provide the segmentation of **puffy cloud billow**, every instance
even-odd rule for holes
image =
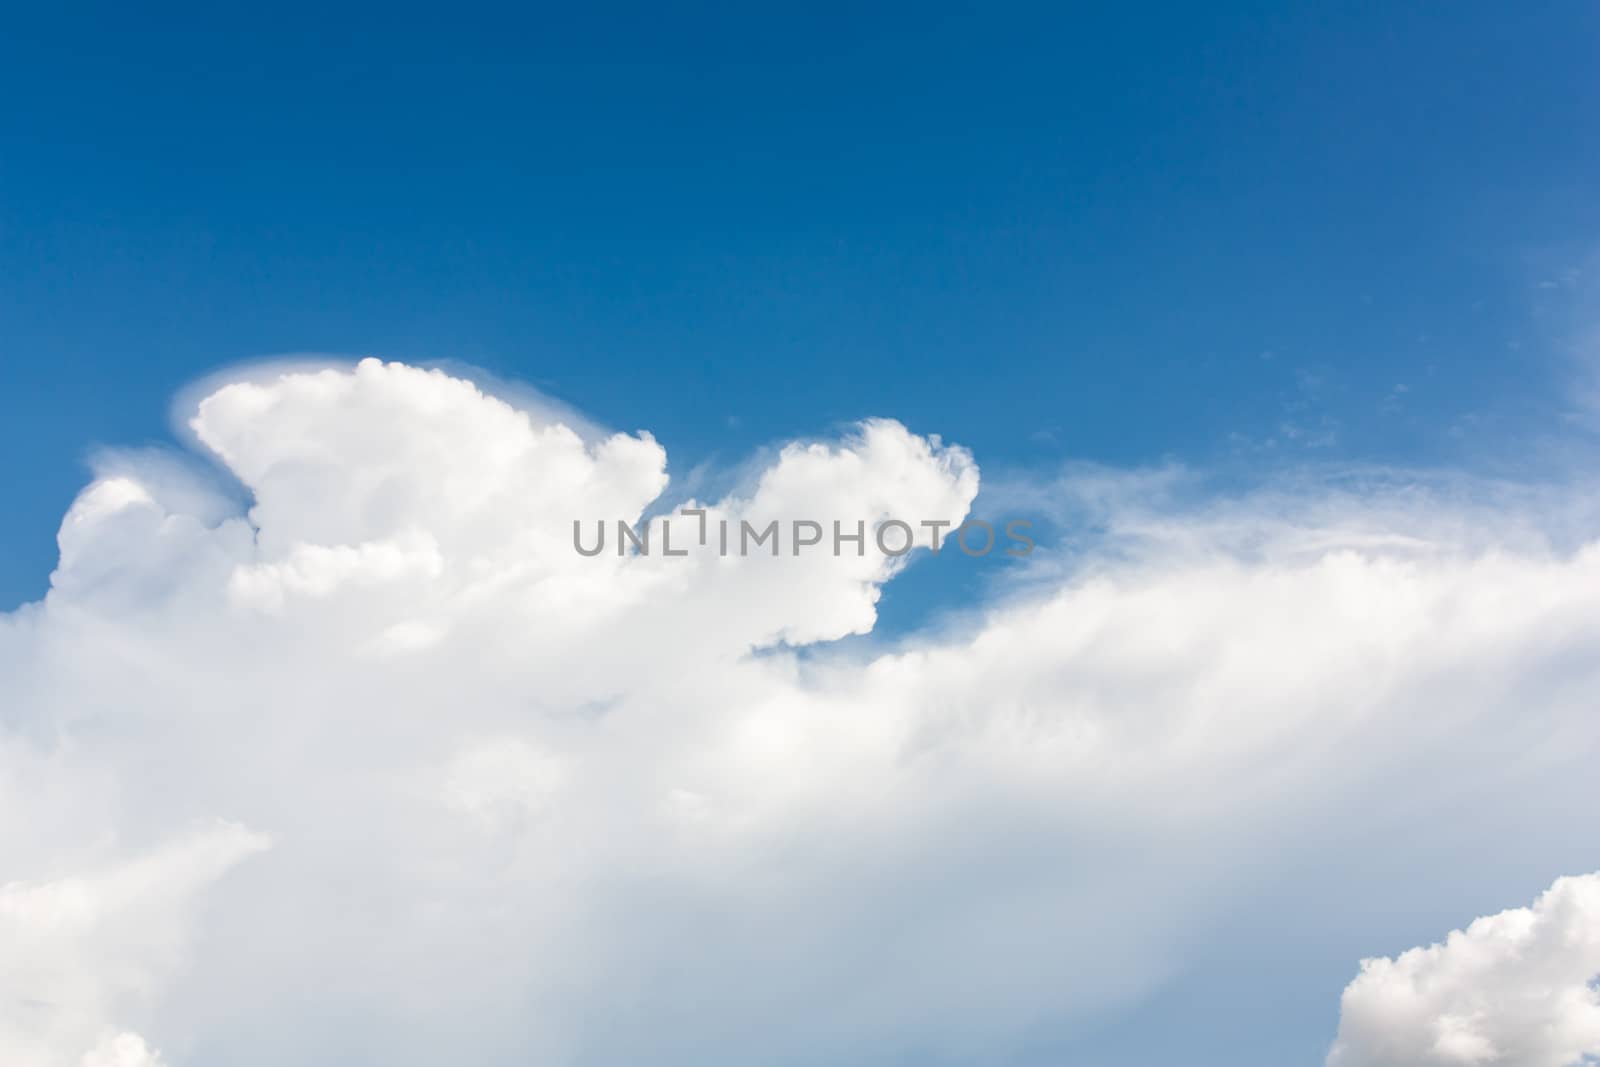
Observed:
[[[1557,492],[1513,520],[1479,493],[1301,488],[1190,510],[1123,499],[1099,472],[1051,488],[1054,500],[1092,493],[1103,538],[1069,559],[1041,551],[992,601],[936,631],[873,645],[828,643],[873,631],[881,590],[912,559],[877,554],[580,556],[571,523],[705,507],[711,520],[963,520],[980,488],[972,455],[886,420],[865,423],[837,442],[788,445],[746,485],[711,502],[674,497],[662,447],[645,433],[611,435],[502,401],[443,373],[367,360],[356,367],[285,371],[216,386],[191,413],[194,438],[248,493],[247,510],[202,470],[135,454],[110,462],[64,518],[50,594],[0,620],[0,1062],[21,1067],[97,1064],[834,1064],[1015,1062],[1133,1005],[1210,953],[1204,934],[1271,883],[1277,857],[1344,847],[1362,825],[1361,853],[1329,876],[1364,882],[1359,859],[1402,850],[1421,826],[1499,814],[1513,796],[1557,835],[1588,817],[1577,805],[1600,734],[1600,545],[1563,536],[1578,494]],[[1439,961],[1370,965],[1346,996],[1337,1063],[1386,1064],[1428,1034],[1476,1063],[1552,1064],[1528,1031],[1579,1023],[1504,998],[1528,974],[1579,1000],[1587,957],[1556,933],[1508,933]],[[1574,907],[1551,927],[1593,941],[1593,911]]]
[[[1344,992],[1339,1037],[1327,1062],[1331,1067],[1566,1067],[1600,1057],[1600,875],[1561,878],[1529,908],[1520,908],[1481,918],[1437,944],[1363,962],[1360,975]]]

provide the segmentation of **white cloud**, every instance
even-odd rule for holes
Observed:
[[[247,516],[204,487],[129,456],[83,493],[64,524],[49,598],[0,622],[0,879],[55,885],[212,817],[270,833],[275,847],[147,929],[158,965],[140,965],[130,1006],[65,979],[54,999],[85,1019],[70,1035],[28,1030],[62,1064],[131,1026],[178,1067],[191,1047],[237,1067],[295,1062],[868,1063],[923,1054],[1004,1062],[1026,1041],[1131,1002],[1193,959],[1195,937],[1267,876],[1286,840],[1312,850],[1345,820],[1374,824],[1364,849],[1400,848],[1415,829],[1383,823],[1398,811],[1451,810],[1452,826],[1515,792],[1536,810],[1563,811],[1600,732],[1589,696],[1600,682],[1600,547],[1550,536],[1543,515],[1391,487],[1353,492],[1310,486],[1189,509],[1136,499],[1151,480],[1099,472],[1072,490],[1101,509],[1102,538],[1060,569],[1042,555],[1019,590],[952,625],[895,646],[829,652],[824,643],[868,631],[897,562],[866,555],[579,557],[571,520],[628,519],[670,503],[664,450],[647,435],[578,434],[440,373],[371,362],[220,386],[198,405],[193,431],[250,492]],[[788,446],[741,493],[706,503],[712,520],[962,519],[979,489],[971,455],[876,420],[833,443]],[[120,936],[89,933],[82,955],[52,955],[69,974],[93,969]]]
[[[85,1067],[158,1067],[159,1060],[134,1033],[96,1038],[114,1021],[147,1011],[155,987],[182,964],[193,898],[240,861],[269,847],[267,838],[237,826],[224,824],[194,831],[118,865],[87,875],[72,875],[37,883],[14,882],[0,885],[0,946],[4,947],[5,968],[0,973],[0,1059],[10,1067],[53,1067],[75,1063],[80,1052]]]
[[[164,1060],[149,1047],[139,1035],[125,1032],[104,1040],[84,1056],[81,1067],[164,1067]]]
[[[1570,1067],[1600,1052],[1600,874],[1560,879],[1529,908],[1518,908],[1480,919],[1438,944],[1410,950],[1393,959],[1368,959],[1343,995],[1339,1036],[1327,1060],[1332,1067]]]

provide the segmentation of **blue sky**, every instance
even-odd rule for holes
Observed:
[[[592,15],[539,9],[458,15],[304,9],[248,19],[213,8],[14,13],[0,51],[0,360],[0,447],[11,458],[0,599],[12,605],[43,593],[56,519],[84,480],[83,456],[96,445],[170,441],[166,409],[177,388],[220,365],[304,350],[463,362],[542,387],[616,428],[651,427],[679,469],[875,413],[971,446],[985,465],[1047,466],[1068,457],[1126,464],[1265,459],[1310,448],[1318,457],[1393,462],[1504,458],[1560,408],[1568,324],[1552,283],[1586,259],[1599,224],[1592,4],[1399,6],[1212,4],[1103,10],[815,9],[787,16],[634,9]]]
[[[79,9],[14,11],[0,37],[0,441],[8,508],[0,529],[0,610],[41,599],[57,559],[55,534],[101,447],[175,447],[173,399],[220,368],[309,353],[439,364],[534,386],[612,429],[656,435],[674,473],[735,469],[768,447],[879,415],[972,449],[997,508],[1041,504],[1060,471],[1117,473],[1167,471],[1201,501],[1160,501],[1212,537],[1209,495],[1244,486],[1240,513],[1266,523],[1281,516],[1248,491],[1317,470],[1424,470],[1431,479],[1507,479],[1529,490],[1576,475],[1593,455],[1593,412],[1584,413],[1600,233],[1600,6],[1461,2],[1449,5],[1212,3],[1185,5],[812,8],[784,14],[706,8],[578,10]],[[1574,809],[1571,767],[1542,777],[1538,799],[1448,815],[1478,783],[1395,801],[1330,772],[1327,790],[1358,813],[1341,825],[1296,792],[1307,829],[1241,822],[1136,855],[1143,827],[1090,843],[1156,886],[1206,899],[1165,942],[1174,970],[1082,1026],[1023,1033],[1021,1063],[1317,1063],[1339,1025],[1339,998],[1361,957],[1427,943],[1476,916],[1528,901],[1556,876],[1597,866],[1567,823],[1532,829],[1521,818]],[[920,563],[886,591],[878,637],[917,632],[935,608],[970,607],[998,569],[954,560]],[[1594,634],[1551,625],[1552,642],[1483,691],[1562,701]],[[1519,507],[1479,489],[1437,524],[1475,533],[1474,517],[1517,546]],[[1464,568],[1437,578],[1447,608],[1504,578]],[[1133,639],[1127,689],[1161,685],[1169,665]],[[1209,908],[1213,861],[1255,879],[1226,907]],[[1396,638],[1393,658],[1353,659],[1357,680],[1431,652]],[[1476,646],[1439,639],[1460,654],[1416,687],[1471,674]],[[1555,594],[1536,551],[1507,588]],[[1261,587],[1217,594],[1201,581],[1195,602],[1218,617]],[[1405,691],[1392,699],[1404,744],[1428,737]],[[1554,529],[1593,498],[1575,494],[1528,521]],[[1339,536],[1394,517],[1376,492]],[[1094,493],[1038,515],[1053,539]],[[1464,766],[1512,734],[1462,741]],[[1581,754],[1587,721],[1575,713],[1561,744]],[[1501,836],[1494,863],[1471,832],[1487,826]],[[1159,585],[1168,557],[1127,583]],[[324,667],[352,688],[352,657]],[[1443,705],[1473,699],[1441,683]]]

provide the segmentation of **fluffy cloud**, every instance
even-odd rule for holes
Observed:
[[[979,490],[971,455],[888,421],[867,422],[838,442],[791,444],[738,490],[712,502],[672,498],[664,450],[645,433],[606,435],[501,401],[442,373],[373,361],[222,384],[196,405],[193,435],[249,494],[245,513],[199,471],[128,456],[86,488],[61,525],[61,558],[47,599],[0,620],[0,876],[26,888],[100,877],[112,902],[145,882],[92,874],[139,866],[206,820],[232,820],[199,877],[184,875],[132,954],[114,929],[33,956],[61,969],[51,1001],[80,1020],[66,1030],[29,1021],[36,976],[0,990],[0,1035],[47,1067],[120,1054],[123,1031],[142,1033],[172,1063],[873,1063],[910,1058],[1012,1062],[1204,959],[1198,935],[1269,877],[1275,856],[1338,840],[1345,824],[1368,826],[1366,850],[1399,849],[1431,811],[1490,811],[1505,794],[1560,811],[1600,733],[1590,698],[1600,680],[1600,547],[1546,538],[1541,523],[1412,489],[1340,496],[1315,488],[1185,512],[1101,473],[1051,491],[1096,495],[1102,539],[1062,566],[1040,553],[1011,591],[938,631],[870,649],[828,643],[872,631],[881,592],[907,561],[875,554],[578,555],[571,524],[705,507],[708,521],[962,520]]]
[[[1443,943],[1407,951],[1396,958],[1368,959],[1343,995],[1340,1033],[1328,1060],[1329,1067],[1565,1067],[1600,1056],[1600,874],[1560,879],[1532,905],[1475,920],[1467,929],[1452,932]]]

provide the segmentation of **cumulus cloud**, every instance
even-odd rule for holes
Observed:
[[[1052,566],[1042,552],[1011,590],[938,633],[834,651],[828,643],[873,631],[880,595],[907,560],[853,552],[580,556],[571,524],[704,508],[709,522],[963,520],[980,488],[971,454],[887,420],[868,421],[837,440],[786,446],[740,491],[707,502],[673,497],[665,452],[649,435],[583,432],[440,372],[369,361],[217,384],[191,412],[194,438],[242,484],[248,510],[194,475],[127,456],[83,491],[60,527],[61,558],[46,600],[0,619],[0,876],[18,886],[166,884],[94,873],[155,866],[186,871],[130,955],[119,927],[93,925],[0,995],[9,1034],[46,1066],[120,1054],[134,1032],[172,1063],[868,1063],[915,1058],[1008,1063],[1197,964],[1197,936],[1261,881],[1281,850],[1337,840],[1343,823],[1367,826],[1367,851],[1402,845],[1431,811],[1484,811],[1509,792],[1561,811],[1600,732],[1590,698],[1600,680],[1600,546],[1543,537],[1539,521],[1413,493],[1330,494],[1315,488],[1188,512],[1133,503],[1101,472],[1102,530],[1141,529]],[[232,820],[198,867],[172,860],[165,844],[214,819]],[[30,1022],[41,986],[70,1029]],[[5,938],[34,937],[31,917],[0,930]]]
[[[1397,957],[1364,960],[1359,975],[1344,992],[1339,1036],[1326,1062],[1332,1067],[1568,1067],[1600,1055],[1600,875],[1561,878],[1529,908],[1518,908],[1479,919],[1435,945],[1411,949]]]

